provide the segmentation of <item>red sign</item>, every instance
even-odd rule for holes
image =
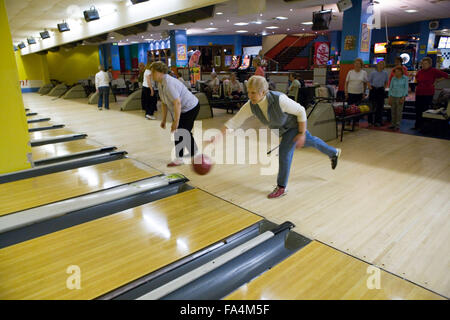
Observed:
[[[326,65],[329,60],[330,52],[330,43],[328,42],[316,42],[315,45],[314,64],[318,66],[325,65]]]

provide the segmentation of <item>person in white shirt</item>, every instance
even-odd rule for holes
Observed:
[[[159,60],[151,65],[151,69],[153,80],[157,82],[159,95],[162,103],[162,115],[161,128],[165,129],[168,109],[170,109],[173,120],[171,128],[171,132],[175,134],[175,139],[176,159],[168,164],[168,167],[180,166],[184,163],[182,159],[184,155],[183,151],[185,147],[189,150],[189,157],[193,158],[198,150],[193,137],[192,132],[194,122],[200,110],[200,106],[198,98],[187,89],[186,86],[177,79],[172,77],[168,73],[168,66]]]
[[[354,62],[354,69],[350,70],[347,75],[345,85],[345,97],[349,105],[354,104],[358,104],[366,97],[365,94],[367,86],[368,80],[367,72],[364,70],[362,70],[364,64],[362,58],[357,58]]]
[[[95,77],[95,81],[96,91],[97,91],[99,96],[98,101],[98,109],[102,111],[103,102],[104,100],[105,108],[105,109],[109,110],[109,88],[110,78],[107,72],[106,73],[104,67],[100,65],[98,68],[99,70]]]
[[[143,82],[141,99],[142,107],[145,111],[145,118],[151,120],[155,120],[154,112],[156,111],[157,107],[157,99],[154,88],[155,86],[154,82],[151,76],[151,64],[149,61],[145,67],[145,71],[143,77]]]
[[[225,135],[228,129],[235,130],[241,127],[245,121],[254,115],[265,125],[272,129],[277,129],[281,138],[281,142],[279,146],[279,169],[277,181],[277,187],[268,196],[268,198],[277,198],[286,194],[286,190],[290,169],[295,148],[309,147],[313,147],[325,154],[331,159],[331,163],[332,169],[335,169],[341,150],[328,145],[319,138],[312,136],[307,129],[307,119],[305,108],[298,103],[287,97],[286,94],[268,89],[268,84],[265,78],[261,76],[252,76],[248,82],[248,96],[250,100],[246,103],[234,117],[227,121],[221,131],[222,134],[211,139],[210,143],[215,141]]]

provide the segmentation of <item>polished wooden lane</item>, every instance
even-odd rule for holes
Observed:
[[[42,131],[30,132],[30,139],[33,140],[43,139],[50,138],[58,136],[73,134],[76,132],[63,128],[60,129],[48,130]]]
[[[194,175],[189,165],[170,169],[165,166],[170,160],[173,146],[169,129],[161,130],[159,121],[147,121],[142,110],[120,112],[120,103],[111,103],[111,111],[100,111],[84,102],[69,100],[52,101],[50,97],[27,93],[22,96],[30,109],[43,115],[51,115],[53,123],[63,123],[76,132],[87,132],[90,138],[104,145],[115,145],[126,151],[135,158],[165,172],[178,172],[186,175],[193,185],[258,214],[276,223],[291,221],[296,225],[295,231],[309,238],[321,241],[359,258],[443,295],[450,296],[450,254],[446,254],[450,240],[450,155],[450,144],[448,140],[437,139],[365,129],[360,129],[348,134],[342,143],[337,139],[327,143],[343,149],[337,170],[331,170],[329,159],[316,150],[309,149],[295,150],[289,181],[289,193],[281,199],[273,201],[265,198],[276,183],[276,172],[278,168],[278,157],[274,157],[274,175],[262,175],[260,169],[268,166],[248,164],[238,165],[216,165],[207,176]],[[219,128],[231,117],[223,110],[215,109],[213,118],[200,121],[203,129]],[[246,139],[252,147],[259,147],[254,139]],[[155,115],[161,119],[159,110]],[[194,134],[200,131],[194,127]]]
[[[48,127],[54,125],[49,121],[46,121],[42,122],[38,122],[32,123],[28,123],[28,128],[30,129],[35,128]]]
[[[226,297],[229,300],[253,300],[257,299],[282,300],[307,300],[311,299],[330,300],[342,299],[347,300],[416,299],[443,299],[442,297],[400,278],[379,269],[379,283],[376,282],[375,271],[368,264],[321,243],[314,241],[268,271]]]
[[[163,267],[227,237],[261,220],[260,217],[197,189],[189,191],[57,232],[0,250],[0,299],[92,299]],[[80,273],[81,289],[68,289],[65,284],[70,275],[66,273],[69,266],[78,266]]]
[[[160,174],[159,172],[131,159],[123,159],[80,168],[12,182],[8,183],[0,184],[0,216],[10,213],[23,210],[58,201],[109,188],[147,178]]]
[[[38,146],[32,148],[32,156],[34,161],[55,157],[62,156],[85,151],[101,148],[100,145],[88,140],[85,139],[81,140],[57,143]]]

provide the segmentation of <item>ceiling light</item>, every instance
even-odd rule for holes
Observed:
[[[228,19],[225,21],[230,22],[230,20]]]
[[[291,13],[293,10],[294,9],[290,9]]]
[[[304,22],[301,24],[307,25],[311,25],[314,23],[310,21],[308,22]]]
[[[274,26],[269,26],[265,28],[269,29],[277,29],[280,27]]]
[[[174,25],[174,23],[168,23],[169,27],[170,26]]]
[[[220,12],[217,12],[216,15],[222,15],[224,13]]]
[[[240,22],[238,23],[234,23],[234,25],[239,26],[245,26],[249,24],[245,22]]]
[[[261,18],[263,15],[261,12],[260,14]]]
[[[110,37],[110,39],[115,39],[115,37]]]
[[[286,17],[280,16],[275,18],[278,20],[285,20],[289,19]]]
[[[213,22],[211,22],[210,25],[213,25]]]
[[[413,9],[407,9],[409,10],[405,10],[405,12],[410,13],[414,13],[418,11]]]
[[[207,28],[204,30],[209,31],[213,31],[218,29],[219,28],[212,27],[211,28]]]
[[[155,39],[145,39],[143,40],[149,41],[153,41]]]
[[[238,30],[235,32],[240,33],[245,33],[249,31],[245,30]]]
[[[289,27],[288,29],[287,27],[287,31],[290,31]]]

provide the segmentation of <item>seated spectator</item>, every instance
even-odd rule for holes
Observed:
[[[229,95],[232,96],[236,96],[240,97],[241,96],[243,92],[242,91],[241,83],[237,80],[236,75],[235,73],[232,73],[229,87]]]

